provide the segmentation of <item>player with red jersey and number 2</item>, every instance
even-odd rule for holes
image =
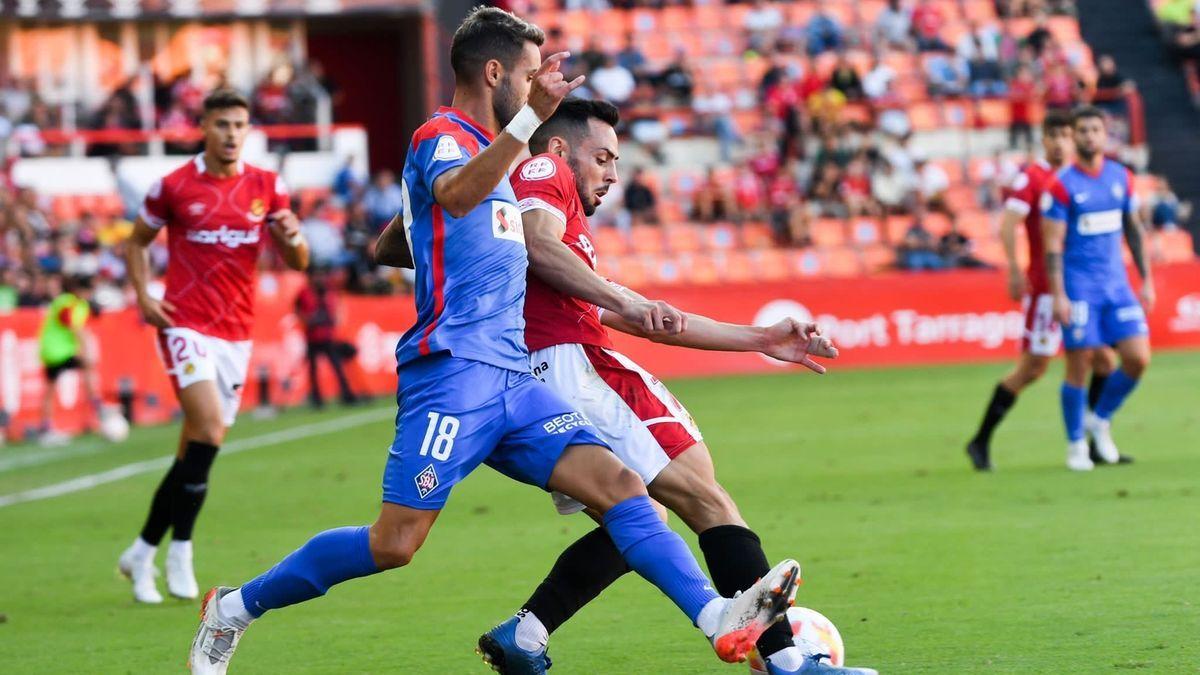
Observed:
[[[1026,165],[1008,187],[1001,224],[1001,234],[1009,269],[1008,291],[1013,300],[1025,300],[1025,333],[1022,343],[1022,352],[1015,367],[996,385],[978,429],[967,445],[967,452],[976,470],[985,471],[992,469],[990,446],[994,430],[1014,404],[1019,393],[1043,376],[1051,360],[1058,352],[1062,339],[1060,327],[1053,314],[1053,297],[1050,292],[1045,269],[1039,203],[1047,185],[1057,172],[1069,163],[1075,152],[1070,113],[1064,111],[1048,111],[1042,123],[1042,143],[1045,156]],[[1094,351],[1092,377],[1089,389],[1089,406],[1094,408],[1108,376],[1115,367],[1115,355],[1111,349],[1104,348]],[[1016,248],[1016,226],[1024,221],[1029,249],[1029,265],[1027,270],[1021,271]],[[1127,456],[1121,462],[1131,461]]]
[[[623,463],[640,475],[652,497],[673,511],[696,533],[717,592],[730,597],[746,590],[771,570],[758,536],[748,528],[735,503],[715,478],[712,458],[692,417],[660,381],[613,348],[608,328],[668,344],[709,350],[758,352],[825,372],[811,357],[836,357],[837,351],[813,324],[786,319],[767,327],[728,324],[678,310],[666,303],[651,301],[596,274],[597,255],[587,221],[616,179],[618,108],[605,101],[566,99],[530,139],[531,156],[511,176],[530,256],[525,308],[525,336],[533,372],[578,411],[586,415]],[[544,649],[550,633],[630,569],[607,532],[600,526],[569,546],[520,612],[480,638],[479,647],[504,674],[541,674],[549,665]],[[837,668],[795,646],[789,625],[783,621],[766,630],[756,642],[773,675],[792,673],[866,673],[875,671]],[[584,510],[583,504],[555,492],[554,502],[563,515]]]
[[[159,543],[169,528],[173,534],[166,561],[167,585],[171,595],[188,600],[199,596],[192,563],[191,533],[207,491],[208,474],[228,427],[233,424],[238,410],[250,356],[257,264],[268,231],[289,268],[305,270],[310,256],[283,182],[275,173],[245,164],[239,156],[250,125],[248,100],[234,90],[215,90],[205,100],[201,127],[204,134],[204,151],[151,186],[128,243],[127,266],[143,318],[158,329],[158,347],[183,411],[183,424],[175,460],[153,495],[150,511],[138,539],[120,556],[119,570],[132,581],[135,600],[147,603],[163,602],[155,583],[154,559]],[[146,288],[149,277],[146,248],[166,228],[169,253],[165,282],[165,297],[155,299]]]

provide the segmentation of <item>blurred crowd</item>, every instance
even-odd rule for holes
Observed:
[[[228,85],[223,75],[215,74],[199,77],[188,71],[166,80],[150,75],[151,69],[146,67],[143,74],[132,77],[121,84],[95,109],[66,110],[49,104],[40,96],[33,78],[21,80],[0,70],[0,157],[39,156],[66,153],[68,145],[50,143],[43,131],[63,130],[70,123],[78,130],[103,131],[139,131],[156,129],[188,135],[197,130],[204,98],[213,89]],[[324,102],[335,103],[340,95],[339,89],[316,60],[298,64],[279,62],[248,94],[253,106],[252,120],[259,125],[312,124],[318,120],[318,106]],[[130,155],[145,154],[146,144],[117,140],[90,143],[86,152],[92,156]],[[315,150],[313,139],[306,138],[281,140],[273,149]],[[197,141],[178,139],[167,144],[167,150],[173,152],[192,152],[199,148]]]

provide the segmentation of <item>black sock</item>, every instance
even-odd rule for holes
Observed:
[[[164,476],[153,497],[150,510],[141,532],[140,536],[143,541],[155,546],[159,544],[171,522],[172,514],[172,503],[177,487],[178,479],[181,469],[181,462],[177,459]]]
[[[997,384],[994,390],[993,395],[987,407],[976,435],[973,440],[985,444],[990,444],[991,438],[995,428],[1004,417],[1015,402],[1017,396],[1001,384]]]
[[[534,614],[545,627],[548,633],[552,633],[579,610],[627,572],[631,571],[605,529],[597,528],[577,540],[561,553],[550,572],[522,608]]]
[[[1108,378],[1108,374],[1100,374],[1093,372],[1089,385],[1087,401],[1089,410],[1094,410],[1101,396]]]
[[[726,597],[732,597],[736,592],[746,590],[770,571],[770,565],[762,548],[760,539],[752,530],[736,525],[724,525],[708,529],[699,534],[698,541],[717,592]],[[759,653],[766,657],[794,644],[790,624],[784,620],[771,626],[758,640]]]
[[[208,474],[219,448],[213,445],[196,441],[187,441],[184,458],[179,462],[181,468],[172,505],[172,539],[177,540],[190,540],[195,522],[207,493]]]

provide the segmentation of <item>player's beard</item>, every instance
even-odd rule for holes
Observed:
[[[500,84],[493,95],[493,113],[500,129],[506,127],[513,119],[523,104],[517,97],[507,77],[500,80]]]
[[[578,179],[581,175],[581,168],[578,162],[569,155],[566,159],[568,165],[576,179],[575,183],[577,191],[582,207],[585,216],[591,217],[596,212],[596,206]]]

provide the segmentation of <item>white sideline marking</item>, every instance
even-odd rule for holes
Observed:
[[[12,470],[50,463],[69,458],[95,454],[102,450],[115,447],[110,444],[96,440],[80,443],[66,447],[54,449],[39,448],[35,445],[31,448],[27,452],[0,459],[0,473]]]
[[[144,473],[165,468],[173,461],[172,455],[123,465],[110,470],[86,475],[65,481],[20,492],[0,496],[0,508],[21,503],[51,498],[82,491]],[[227,455],[313,436],[343,431],[366,423],[394,417],[396,411],[386,408],[346,416],[341,418],[308,424],[233,441],[222,447],[220,455]]]

